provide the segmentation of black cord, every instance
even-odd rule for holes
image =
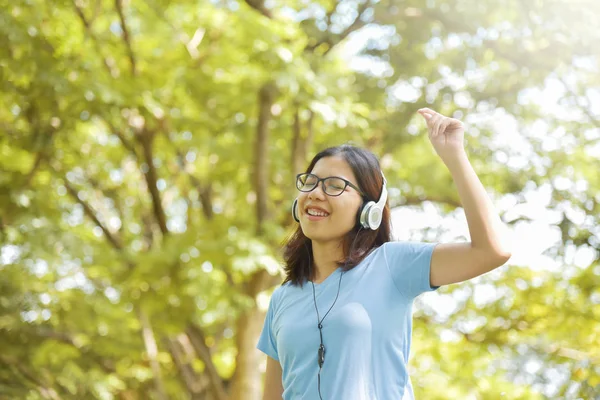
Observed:
[[[320,344],[318,352],[318,363],[319,367],[318,378],[318,390],[320,399],[322,400],[322,397],[320,389],[320,376],[322,368],[325,358],[325,348],[323,342],[322,327],[322,323],[331,310],[335,304],[338,298],[340,290],[341,285],[341,281],[344,271],[340,275],[338,286],[338,290],[334,301],[325,315],[321,320],[316,303],[316,296],[315,291],[314,284],[311,280],[313,291],[313,295],[314,303],[317,314],[318,327],[320,336]]]
[[[320,400],[323,400],[321,395],[320,384],[321,381],[320,376],[321,372],[325,359],[325,354],[326,350],[323,341],[322,329],[323,327],[322,323],[329,313],[337,301],[341,287],[341,283],[342,277],[345,271],[342,271],[340,274],[337,293],[334,301],[327,312],[321,320],[316,301],[316,296],[314,284],[312,280],[311,281],[313,292],[313,297],[315,308],[317,315],[317,319],[320,338],[320,343],[318,351],[318,355],[317,359],[319,367],[318,376],[318,391]],[[353,241],[351,246],[349,255],[352,256],[352,250],[358,236],[363,227],[359,227],[359,229]],[[309,266],[312,267],[312,262],[310,256],[310,252],[307,246],[307,248],[309,259]],[[347,261],[343,268],[347,267]]]

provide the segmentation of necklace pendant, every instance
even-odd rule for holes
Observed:
[[[320,368],[323,366],[325,359],[325,348],[323,344],[322,343],[319,347],[318,354],[318,364]]]

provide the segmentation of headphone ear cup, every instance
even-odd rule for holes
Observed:
[[[297,208],[298,206],[298,199],[296,198],[293,203],[292,210],[292,215],[295,221],[299,223],[300,222]]]
[[[359,215],[359,223],[363,228],[368,229],[373,229],[370,225],[369,221],[369,217],[372,207],[376,204],[372,201],[368,201],[360,210]]]
[[[374,230],[378,229],[382,221],[382,216],[383,212],[381,208],[377,205],[374,205],[369,211],[368,216],[367,214],[367,219],[370,229]]]
[[[370,200],[361,210],[359,216],[359,222],[362,227],[366,229],[374,230],[378,229],[381,223],[383,210],[374,202]]]
[[[366,229],[376,230],[380,227],[387,200],[387,183],[382,171],[383,183],[381,193],[378,202],[370,201],[360,208],[358,216],[358,223]]]

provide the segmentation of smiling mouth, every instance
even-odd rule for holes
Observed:
[[[330,214],[324,211],[312,209],[310,208],[305,211],[305,213],[310,217],[321,217],[321,218],[329,216]]]

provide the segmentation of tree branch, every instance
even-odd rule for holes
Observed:
[[[40,117],[41,113],[38,107],[35,103],[35,99],[32,99],[24,114],[29,124],[33,146],[33,151],[37,151],[36,158],[33,166],[25,178],[24,186],[28,186],[37,171],[46,159],[52,148],[53,141],[57,128],[47,121],[42,121]],[[52,112],[57,113],[58,111],[55,103],[52,107]]]
[[[134,54],[131,43],[130,36],[126,23],[125,17],[123,11],[122,4],[122,0],[115,0],[115,7],[119,16],[122,32],[123,30],[123,39],[126,45],[131,66],[131,73],[133,77],[137,74],[136,67],[136,62]]]
[[[192,400],[200,400],[205,396],[201,396],[202,392],[204,389],[202,383],[191,365],[190,360],[192,357],[186,352],[185,347],[180,344],[180,337],[184,337],[187,341],[187,336],[183,334],[180,334],[177,339],[165,338],[164,341],[171,354],[174,361],[180,373],[180,375],[190,395]]]
[[[36,172],[42,164],[42,162],[45,158],[46,154],[44,150],[40,150],[36,155],[36,158],[33,166],[29,173],[27,175],[25,179],[25,186],[28,186]]]
[[[248,5],[256,10],[266,17],[270,19],[272,18],[272,14],[270,10],[264,6],[264,0],[245,0]]]
[[[168,132],[171,130],[166,126],[166,121],[160,120],[160,124],[165,138],[172,147],[177,157],[177,161],[179,166],[179,170],[188,176],[188,178],[193,187],[199,191],[199,196],[202,207],[203,214],[207,220],[211,220],[214,216],[212,205],[212,185],[209,183],[203,186],[201,183],[192,173],[186,171],[187,163],[185,157],[173,142],[169,139]],[[190,201],[188,201],[188,206],[192,205]],[[189,206],[188,210],[191,209]]]
[[[73,188],[65,177],[63,180],[67,191],[75,201],[83,207],[85,215],[92,219],[97,226],[101,228],[105,236],[114,249],[119,252],[123,252],[123,247],[118,237],[112,234],[108,229],[98,218],[94,209],[83,200],[78,197],[77,191]]]
[[[152,368],[154,382],[157,395],[160,400],[168,400],[163,381],[159,362],[157,357],[158,353],[157,345],[152,327],[149,319],[144,311],[138,309],[138,317],[142,326],[142,331],[143,339],[146,351],[150,360],[151,370]]]
[[[159,8],[153,1],[147,0],[146,2],[151,9],[153,10],[157,17],[167,24],[174,32],[174,36],[183,44],[193,60],[198,61],[191,67],[196,68],[200,66],[210,53],[218,48],[214,41],[209,44],[206,54],[200,54],[198,47],[202,41],[206,34],[206,30],[203,28],[198,28],[192,37],[192,38],[181,28],[169,20],[167,18],[162,9]],[[213,39],[221,35],[212,35]]]
[[[325,51],[325,55],[338,44],[342,41],[350,34],[366,25],[366,22],[362,21],[362,17],[365,11],[371,6],[371,1],[367,0],[362,4],[359,7],[357,11],[357,16],[353,22],[340,34],[336,38],[336,42],[331,44],[330,48]]]
[[[294,169],[293,172],[298,173],[303,172],[303,167],[306,160],[308,150],[312,142],[314,132],[313,128],[314,114],[313,110],[309,110],[309,117],[306,123],[306,134],[302,133],[301,121],[299,115],[298,110],[296,110],[293,129],[294,134],[292,146],[292,165]]]
[[[106,69],[110,76],[115,77],[119,76],[119,71],[113,66],[109,63],[107,58],[103,56],[101,50],[100,45],[97,39],[93,33],[91,27],[91,23],[87,19],[84,14],[82,9],[77,5],[76,0],[72,0],[73,7],[75,8],[75,11],[82,23],[86,32],[94,44],[95,47],[98,54],[102,57],[103,63]]]
[[[95,190],[101,193],[103,197],[110,199],[114,204],[114,208],[118,216],[121,221],[121,225],[120,229],[123,229],[125,222],[125,215],[118,191],[116,189],[112,188],[103,187],[99,181],[93,177],[88,177],[88,181],[91,187]]]
[[[31,181],[42,164],[47,158],[49,152],[52,147],[52,143],[54,135],[57,130],[51,127],[47,134],[48,135],[46,144],[43,148],[38,151],[34,164],[32,168],[27,175],[25,179],[25,183],[26,187]]]
[[[166,217],[162,206],[160,194],[157,185],[158,178],[156,169],[153,162],[153,148],[154,133],[149,130],[144,128],[141,133],[137,136],[139,141],[142,146],[144,158],[147,165],[147,169],[144,173],[149,192],[150,192],[152,200],[154,215],[157,221],[161,231],[164,236],[168,235],[169,232],[166,223]]]
[[[256,208],[257,222],[257,234],[261,235],[263,231],[263,226],[268,214],[267,210],[268,188],[268,157],[269,129],[268,125],[271,119],[271,110],[274,100],[276,89],[273,83],[267,83],[260,89],[258,98],[259,102],[259,112],[254,153],[254,180],[257,198]]]
[[[200,188],[199,198],[202,205],[203,212],[207,220],[211,220],[214,216],[212,205],[212,185],[209,184]]]
[[[294,114],[294,118],[292,130],[293,134],[292,145],[291,144],[292,160],[291,164],[292,166],[292,173],[296,174],[301,172],[301,166],[305,155],[301,151],[301,122],[298,107],[297,105]]]
[[[323,56],[330,52],[334,48],[340,43],[350,34],[366,25],[362,18],[365,12],[371,5],[371,0],[367,0],[359,6],[357,10],[357,16],[353,22],[342,32],[336,35],[329,34],[325,38],[310,46],[307,46],[305,50],[310,51],[314,51],[315,49],[323,44],[327,44],[328,48],[324,51]],[[331,17],[329,14],[328,16],[329,20]],[[335,11],[336,8],[332,9]]]
[[[123,134],[120,130],[115,127],[109,119],[105,118],[103,118],[104,121],[108,126],[113,134],[115,134],[119,139],[123,145],[136,159],[137,160],[138,159],[138,155],[134,146]]]
[[[91,351],[90,347],[83,347],[76,344],[75,340],[71,334],[64,332],[59,332],[49,329],[40,328],[33,331],[32,335],[36,336],[43,339],[50,339],[55,340],[61,343],[66,344],[75,348],[98,364],[106,373],[115,373],[115,367],[112,361],[101,357],[101,356]]]
[[[309,116],[306,125],[306,129],[307,133],[306,138],[303,144],[303,150],[305,158],[309,148],[311,147],[314,136],[314,118],[315,114],[313,110],[309,110]]]
[[[34,384],[39,392],[43,397],[44,399],[53,400],[60,400],[58,393],[51,387],[47,387],[47,385],[36,377],[36,374],[28,369],[28,368],[17,361],[14,361],[5,356],[0,355],[0,361],[6,365],[15,369],[26,379]]]
[[[211,357],[210,350],[206,344],[204,335],[201,329],[190,322],[185,330],[191,344],[198,356],[203,362],[207,373],[212,390],[213,395],[215,400],[227,400],[227,395],[223,386],[223,383],[215,367]]]

